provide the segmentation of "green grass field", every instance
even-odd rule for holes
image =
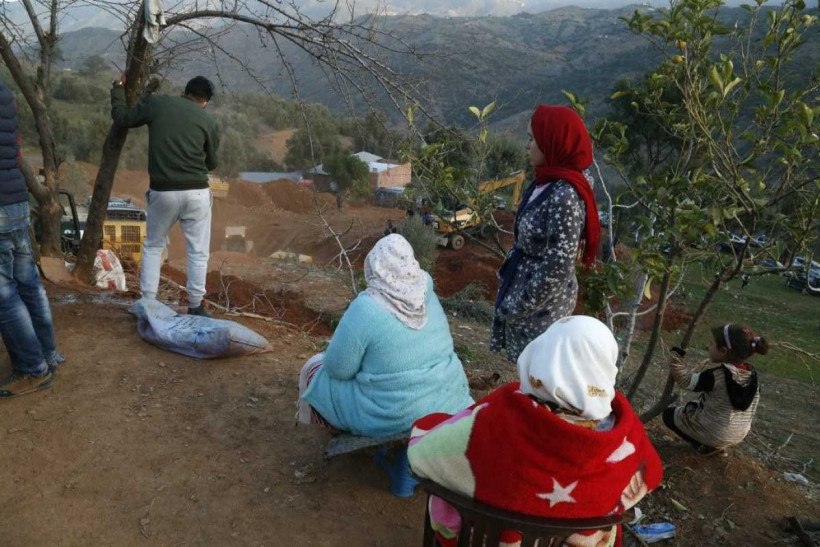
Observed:
[[[746,324],[769,341],[771,348],[768,356],[754,355],[749,361],[761,370],[773,375],[795,379],[810,384],[820,383],[820,361],[779,346],[780,343],[786,343],[820,357],[820,297],[806,295],[786,286],[785,278],[775,275],[752,277],[749,285],[741,290],[741,279],[734,280],[720,290],[698,327],[692,344],[692,348],[705,348],[710,340],[710,327],[728,322]],[[687,294],[686,300],[675,300],[691,313],[696,309],[711,280],[708,274],[699,268],[691,268],[684,283]]]

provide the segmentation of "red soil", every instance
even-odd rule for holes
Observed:
[[[206,282],[207,292],[206,298],[227,306],[238,311],[249,312],[271,317],[284,322],[289,323],[311,334],[327,336],[333,333],[328,326],[322,322],[322,316],[306,308],[297,293],[281,290],[263,289],[253,284],[231,275],[223,275],[218,272],[209,272]]]
[[[444,249],[439,252],[433,273],[437,293],[439,297],[446,298],[460,291],[472,283],[479,288],[487,300],[494,300],[498,285],[496,274],[502,260],[477,245],[468,243],[465,247],[458,251]]]
[[[322,314],[313,311],[306,307],[298,293],[284,290],[263,289],[254,284],[231,275],[224,275],[217,271],[210,271],[206,279],[206,299],[237,311],[253,313],[272,318],[292,325],[310,334],[324,336],[332,334],[331,330],[323,321]],[[184,273],[166,264],[162,269],[162,275],[182,286],[186,284],[186,277]]]
[[[306,214],[314,212],[317,206],[322,207],[336,206],[334,197],[326,193],[315,193],[305,188],[298,186],[289,180],[279,180],[264,184],[250,183],[238,180],[231,180],[229,188],[228,201],[248,208],[261,207],[281,209],[301,214]]]

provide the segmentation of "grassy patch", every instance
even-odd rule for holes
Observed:
[[[787,343],[815,355],[820,354],[820,298],[806,295],[786,286],[784,278],[776,275],[752,277],[747,287],[741,289],[741,279],[734,280],[720,290],[697,329],[692,346],[705,349],[711,339],[709,331],[712,326],[730,322],[748,325],[769,341],[771,349],[767,356],[755,355],[750,360],[759,369],[773,375],[795,379],[810,384],[820,382],[820,362],[777,345]],[[684,284],[688,298],[680,302],[691,312],[695,310],[711,279],[708,273],[698,268],[693,268],[688,274]]]

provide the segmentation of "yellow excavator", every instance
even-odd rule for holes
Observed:
[[[472,203],[460,205],[453,210],[438,214],[431,214],[432,224],[439,236],[439,245],[458,250],[464,246],[465,241],[462,232],[469,231],[481,231],[486,227],[476,210],[472,207]],[[518,171],[504,178],[485,181],[480,183],[478,187],[478,195],[488,194],[509,186],[513,186],[513,192],[510,204],[511,210],[516,211],[520,201],[525,174],[523,171]],[[503,200],[495,202],[495,209],[504,209],[505,205]]]

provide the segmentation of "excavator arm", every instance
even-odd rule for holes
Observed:
[[[492,192],[508,186],[514,185],[511,207],[512,211],[517,208],[521,198],[521,192],[525,175],[523,171],[519,171],[509,176],[504,178],[493,180],[483,182],[479,184],[478,191],[479,195]]]

